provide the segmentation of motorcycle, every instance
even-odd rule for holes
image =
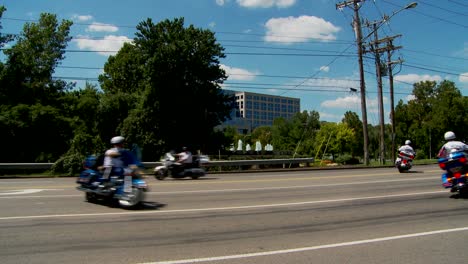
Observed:
[[[102,159],[91,156],[86,158],[84,165],[84,169],[80,174],[76,181],[80,185],[76,188],[81,191],[85,192],[85,197],[88,202],[95,202],[100,199],[111,200],[117,200],[119,205],[124,208],[130,208],[135,207],[141,203],[145,198],[145,194],[148,190],[148,186],[138,168],[135,166],[119,170],[118,173],[112,172],[107,177],[103,176],[110,172],[100,169]]]
[[[468,197],[468,183],[467,179],[468,175],[467,167],[468,163],[467,154],[463,152],[454,152],[449,154],[449,156],[445,158],[439,158],[438,161],[439,167],[447,172],[442,175],[442,184],[444,188],[450,188],[452,192],[457,192],[461,196]]]
[[[412,153],[407,152],[403,151],[398,152],[398,156],[395,162],[395,165],[399,172],[401,173],[409,171],[412,167],[412,163],[414,159],[414,154]]]
[[[169,152],[161,159],[162,165],[154,168],[154,174],[155,178],[159,180],[163,180],[167,177],[177,178],[178,179],[187,177],[191,177],[193,179],[198,179],[198,178],[206,175],[206,171],[202,166],[202,164],[207,163],[209,160],[207,156],[203,155],[195,155],[192,157],[193,161],[191,164],[182,165],[182,164],[176,162],[176,160],[173,154]]]

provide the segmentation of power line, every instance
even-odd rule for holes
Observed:
[[[457,1],[453,0],[447,0],[450,2],[463,6],[468,7],[468,4],[461,3]]]
[[[443,22],[459,26],[466,28],[468,28],[468,25],[459,24],[459,23],[448,20],[435,16],[424,13],[416,10],[413,10],[411,11],[427,17],[439,20],[439,21],[443,21]],[[393,3],[386,0],[381,0],[387,3],[401,8],[402,6]]]
[[[409,51],[410,52],[424,54],[433,56],[437,57],[441,57],[446,58],[460,60],[464,60],[468,61],[468,58],[458,57],[456,57],[444,55],[422,51],[420,51],[408,49],[405,48],[405,51]]]
[[[419,0],[419,2],[425,5],[431,6],[439,9],[448,12],[459,15],[464,16],[468,16],[468,14],[462,13],[455,11],[444,8],[433,4],[428,3],[422,0]]]
[[[450,75],[458,76],[462,74],[463,73],[457,73],[442,71],[431,69],[430,69],[426,67],[422,67],[414,65],[406,64],[407,63],[403,63],[401,64],[407,67],[415,68],[419,69],[426,70],[434,72],[442,73]]]

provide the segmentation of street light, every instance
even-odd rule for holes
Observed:
[[[386,22],[390,20],[390,18],[391,18],[400,12],[404,10],[415,8],[418,5],[417,2],[413,2],[398,10],[393,12],[390,16],[384,15],[382,20],[378,22],[374,22],[370,24],[378,24],[374,29],[374,30],[367,35],[367,36],[362,39],[362,41],[366,40],[368,38]]]

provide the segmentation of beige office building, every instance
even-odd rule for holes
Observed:
[[[288,119],[300,111],[300,98],[295,98],[247,92],[234,92],[238,111],[237,116],[241,119],[243,119],[243,123],[247,126],[246,128],[250,131],[259,126],[271,126],[275,118],[282,117]]]

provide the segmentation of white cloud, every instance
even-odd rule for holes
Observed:
[[[320,120],[324,121],[322,120],[334,121],[336,122],[342,119],[342,116],[340,116],[335,114],[324,112],[319,112],[320,118]]]
[[[114,32],[118,31],[118,27],[110,24],[107,24],[94,22],[91,25],[90,24],[86,30],[86,31],[91,32]]]
[[[334,100],[326,100],[321,103],[321,106],[327,108],[335,108],[346,109],[353,108],[357,105],[360,105],[361,101],[361,99],[357,96],[347,96],[345,97],[341,97]]]
[[[359,86],[359,80],[334,79],[330,78],[322,78],[318,79],[310,79],[305,82],[304,81],[304,85],[315,86],[329,86],[331,87],[326,89],[329,89],[334,87],[339,88],[356,88],[356,90]]]
[[[255,79],[255,75],[260,74],[257,72],[252,72],[244,69],[231,67],[221,64],[221,68],[225,71],[228,76],[228,80],[239,80],[248,81],[253,80]]]
[[[442,80],[442,77],[438,75],[430,76],[432,75],[424,75],[412,74],[408,74],[406,75],[399,75],[395,76],[395,80],[400,81],[406,82],[415,83],[423,81],[437,81],[437,82]]]
[[[291,17],[277,18],[272,18],[264,24],[267,30],[264,40],[270,42],[281,42],[286,44],[302,42],[305,42],[312,39],[316,39],[324,41],[335,40],[336,38],[335,33],[341,30],[339,27],[333,25],[332,23],[328,22],[321,18],[313,16],[305,16],[295,17],[289,16]]]
[[[98,54],[106,56],[111,55],[115,55],[120,48],[122,47],[125,42],[131,42],[132,40],[125,36],[118,36],[111,35],[103,37],[105,39],[92,39],[86,36],[79,36],[72,40],[77,43],[78,48],[84,50],[95,50],[99,51]]]
[[[320,69],[320,71],[327,72],[329,72],[330,68],[327,66],[321,66]]]
[[[211,28],[215,28],[216,24],[215,22],[212,22],[207,25]]]
[[[295,4],[296,0],[237,0],[237,2],[240,6],[248,8],[269,8],[275,6],[279,8],[286,8],[291,6]]]
[[[464,83],[468,83],[468,72],[460,74],[459,79],[459,81]]]
[[[350,95],[352,96],[340,97],[334,100],[328,100],[321,102],[321,106],[326,108],[345,109],[349,109],[353,111],[356,109],[360,109],[361,105],[361,100],[360,96],[356,95]],[[372,99],[366,99],[366,103],[367,111],[370,112],[377,113],[378,111],[378,100],[379,99],[376,98]],[[383,101],[384,105],[388,104],[388,99],[387,97],[383,97]]]
[[[229,0],[217,0],[215,1],[217,5],[222,6],[224,6],[227,2],[228,4]]]
[[[84,22],[89,21],[93,19],[93,16],[89,15],[76,15],[78,14],[72,16],[73,21],[74,20],[76,20],[80,22]]]

